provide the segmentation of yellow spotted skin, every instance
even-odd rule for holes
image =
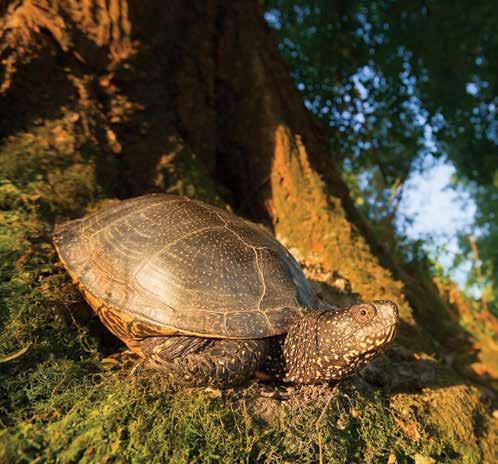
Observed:
[[[290,382],[307,383],[346,375],[361,362],[353,355],[340,370],[318,369],[315,362],[325,363],[319,351],[336,347],[363,352],[358,344],[363,343],[373,353],[382,347],[380,343],[371,348],[369,339],[380,326],[370,323],[368,330],[355,324],[349,326],[363,333],[363,338],[355,341],[354,349],[337,338],[343,335],[331,333],[317,345],[310,344],[309,338],[326,331],[322,314],[318,309],[317,300],[298,263],[278,241],[255,225],[223,210],[188,198],[162,194],[153,194],[125,201],[84,218],[60,224],[55,227],[53,240],[62,263],[104,325],[152,366],[165,371],[181,382],[191,385],[213,385],[222,387],[243,382],[262,367],[270,365],[268,371]],[[372,302],[378,320],[386,309]],[[270,364],[271,358],[285,360]]]
[[[371,360],[390,344],[394,338],[398,319],[398,309],[392,301],[378,300],[331,311],[311,312],[290,330],[283,344],[282,357],[283,368],[281,374],[286,381],[299,384],[323,382],[338,380],[351,375]]]

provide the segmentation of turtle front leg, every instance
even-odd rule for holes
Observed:
[[[141,342],[142,352],[146,359],[146,363],[155,368],[165,371],[174,378],[176,382],[190,386],[211,386],[222,388],[242,383],[250,378],[261,365],[268,351],[268,341],[264,339],[234,340],[226,339],[211,339],[181,336],[172,337],[150,337]]]

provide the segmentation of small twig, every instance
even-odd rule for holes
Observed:
[[[26,345],[26,346],[19,350],[6,356],[0,357],[0,363],[6,363],[15,359],[21,356],[26,353],[29,348],[31,344],[31,342]]]
[[[331,394],[322,410],[320,415],[317,420],[315,424],[315,426],[317,430],[318,436],[319,458],[319,464],[323,464],[323,452],[322,435],[319,429],[320,424],[324,417],[326,413],[331,401],[334,396],[335,395]]]
[[[315,427],[319,428],[318,427],[324,416],[328,408],[331,401],[334,396],[332,393],[322,410],[320,415],[315,424]]]
[[[319,458],[319,463],[322,464],[323,464],[323,458],[322,441],[322,436],[320,433],[318,436]]]

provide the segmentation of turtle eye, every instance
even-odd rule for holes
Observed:
[[[373,306],[368,304],[361,304],[356,307],[354,312],[354,316],[357,321],[360,322],[364,323],[369,321],[373,318],[375,314],[375,310]]]

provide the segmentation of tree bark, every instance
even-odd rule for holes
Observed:
[[[289,68],[280,56],[273,33],[266,24],[256,0],[209,0],[154,2],[131,0],[13,0],[0,3],[0,137],[5,141],[39,126],[57,124],[48,139],[39,142],[42,147],[55,146],[69,153],[83,153],[93,164],[96,183],[111,196],[128,197],[156,190],[185,194],[220,204],[227,203],[238,212],[257,221],[268,223],[282,242],[297,256],[324,299],[333,303],[352,298],[341,296],[340,286],[349,281],[353,293],[364,299],[391,299],[399,305],[402,320],[398,345],[404,347],[394,364],[410,351],[433,353],[439,349],[417,323],[416,318],[429,321],[429,326],[446,328],[447,309],[430,280],[419,283],[376,240],[367,224],[356,210],[330,151],[325,131],[306,108],[291,79]],[[415,371],[411,380],[421,377]]]
[[[431,281],[417,282],[379,242],[356,210],[331,153],[324,130],[304,105],[292,82],[289,68],[280,56],[275,40],[255,0],[142,2],[131,0],[12,0],[3,3],[0,18],[0,55],[2,62],[0,93],[0,135],[5,137],[57,118],[64,118],[67,131],[95,163],[97,181],[121,198],[153,190],[174,190],[220,203],[226,201],[242,214],[271,225],[279,239],[291,248],[317,279],[333,286],[337,275],[344,276],[362,299],[392,299],[398,303],[405,324],[400,337],[407,336],[413,345],[413,333],[419,333],[413,314],[433,326],[438,324],[427,306],[445,310]],[[416,337],[424,349],[431,350],[427,337]]]
[[[440,309],[436,288],[426,281],[423,289],[377,241],[367,224],[356,211],[329,149],[327,138],[318,121],[305,108],[301,97],[292,84],[290,70],[278,52],[275,39],[255,1],[142,2],[130,0],[12,0],[4,3],[0,20],[0,54],[3,64],[1,86],[0,135],[7,136],[63,114],[78,144],[95,158],[97,180],[120,198],[155,190],[179,189],[179,193],[199,195],[210,201],[220,202],[220,196],[241,213],[261,222],[269,221],[276,234],[320,280],[333,285],[337,275],[344,276],[363,299],[382,298],[397,301],[403,318],[409,339],[417,329],[412,311],[434,324],[432,315],[427,316],[427,293]],[[427,339],[418,339],[428,350]],[[10,117],[13,108],[17,117]]]

